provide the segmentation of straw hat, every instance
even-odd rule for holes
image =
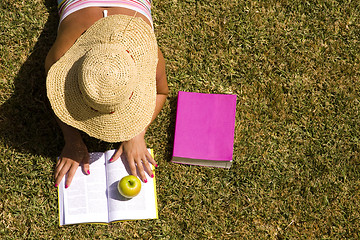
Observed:
[[[55,113],[60,120],[67,124],[85,132],[91,136],[109,142],[117,142],[129,140],[144,130],[151,121],[156,102],[156,68],[158,59],[156,39],[152,28],[140,18],[123,15],[112,15],[95,22],[56,63],[49,70],[46,82],[48,98]]]

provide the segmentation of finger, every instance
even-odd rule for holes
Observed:
[[[119,148],[118,148],[112,157],[109,161],[109,162],[113,162],[119,159],[123,152],[123,145],[121,144]]]
[[[78,167],[78,164],[73,163],[69,171],[68,172],[65,185],[65,188],[68,188],[71,184],[73,178],[75,174]]]
[[[88,153],[84,158],[82,162],[83,164],[83,172],[88,175],[90,174],[90,170],[89,163],[90,156]]]
[[[56,180],[59,176],[60,172],[64,167],[65,165],[65,160],[64,162],[62,158],[59,158],[58,163],[55,169],[54,176]]]
[[[55,186],[58,186],[60,183],[62,179],[68,171],[70,169],[71,165],[72,164],[63,164],[59,165],[59,166],[57,170],[57,172],[55,176]]]
[[[141,157],[143,158],[136,158],[135,161],[137,165],[137,167],[140,177],[141,180],[146,183],[147,181],[144,170],[143,166],[143,162],[145,162],[144,159],[146,160],[145,156]]]
[[[146,156],[148,160],[153,166],[157,167],[158,166],[156,162],[152,156],[149,152],[146,152]]]
[[[127,157],[127,159],[129,166],[131,175],[137,176],[136,166],[133,158],[129,157]]]
[[[150,164],[148,160],[146,158],[143,162],[143,165],[145,170],[148,175],[152,178],[154,177],[154,173],[153,172]]]
[[[56,169],[61,162],[61,159],[63,159],[59,157],[57,158]]]

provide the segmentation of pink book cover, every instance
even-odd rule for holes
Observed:
[[[230,168],[233,155],[234,134],[235,126],[236,104],[236,95],[218,94],[211,94],[179,91],[178,96],[173,155],[172,162],[208,166]]]

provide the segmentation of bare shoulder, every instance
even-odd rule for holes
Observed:
[[[110,15],[119,14],[123,14],[131,16],[134,16],[135,11],[127,9],[121,8],[110,8],[93,7],[82,9],[71,14],[64,19],[61,23],[59,27],[57,37],[46,58],[45,65],[45,70],[47,73],[51,66],[65,54],[82,34],[97,21],[103,17],[103,10],[107,9]],[[149,25],[151,25],[148,19],[139,13],[139,17],[143,18]]]
[[[49,51],[45,61],[45,70],[47,73],[51,66],[61,58],[74,43],[77,39],[74,34],[71,34],[71,31],[61,33],[59,32],[57,37],[54,43]]]
[[[84,18],[84,14],[80,11],[77,13],[73,13],[63,20],[58,29],[57,37],[46,58],[45,63],[45,69],[47,73],[51,66],[65,54],[82,34],[100,17],[89,15],[92,17]]]

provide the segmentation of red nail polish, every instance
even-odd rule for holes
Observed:
[[[113,161],[113,158],[112,158],[108,161],[111,162]]]
[[[56,183],[55,185],[56,189],[58,186]]]
[[[90,173],[90,171],[88,169],[87,172],[88,176]]]
[[[155,167],[158,167],[158,164],[156,164]]]
[[[151,177],[152,179],[154,176],[154,174],[152,174]]]
[[[144,179],[144,182],[147,183],[147,179]]]
[[[68,185],[65,185],[65,188],[68,188]]]

